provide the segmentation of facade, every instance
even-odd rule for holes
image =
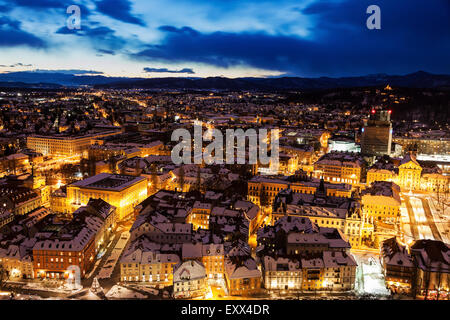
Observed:
[[[262,275],[254,259],[248,256],[244,257],[236,256],[238,257],[228,257],[225,261],[225,279],[229,294],[230,295],[246,296],[258,293],[261,289],[261,285]]]
[[[450,176],[442,174],[442,170],[433,162],[417,161],[415,156],[412,154],[408,154],[395,166],[391,158],[389,161],[381,160],[377,161],[367,172],[367,186],[376,181],[392,181],[399,185],[402,189],[407,190],[434,192],[445,192],[449,190]]]
[[[315,194],[321,183],[319,179],[307,177],[299,171],[296,175],[290,177],[292,179],[272,178],[261,176],[257,176],[248,181],[248,200],[258,205],[261,205],[261,196],[263,193],[266,198],[267,205],[271,206],[275,198],[279,192],[288,188],[296,193]],[[350,197],[352,192],[350,184],[341,183],[339,184],[334,184],[326,182],[325,185],[326,194],[330,196],[343,197]]]
[[[395,224],[400,222],[400,208],[401,204],[400,191],[400,187],[392,182],[378,181],[373,183],[370,187],[361,192],[362,203],[364,214],[368,217],[373,219],[373,221]]]
[[[385,278],[387,288],[393,292],[406,294],[410,294],[411,292],[415,274],[415,269],[414,262],[406,247],[398,242],[396,237],[382,241],[380,258]]]
[[[357,265],[356,262],[352,256],[344,252],[324,251],[324,252],[307,256],[301,258],[302,270],[302,290],[307,291],[349,291],[353,290],[355,286],[356,270]]]
[[[450,292],[450,246],[442,241],[428,240],[416,240],[409,248],[401,244],[395,238],[391,238],[384,241],[381,248],[381,254],[382,264],[386,278],[386,284],[389,289],[396,293],[401,293],[422,297],[426,299],[444,300],[449,298]]]
[[[10,280],[25,279],[34,279],[33,259],[32,254],[30,250],[36,241],[36,239],[30,239],[28,238],[20,243],[8,244],[4,247],[0,247],[0,264],[5,268],[8,273]]]
[[[314,163],[314,174],[318,177],[323,179],[327,182],[336,183],[345,183],[353,185],[361,183],[360,182],[364,167],[364,160],[357,154],[346,152],[331,152],[322,156],[319,160]]]
[[[365,239],[369,240],[373,240],[373,225],[361,209],[358,200],[351,198],[329,197],[321,197],[316,194],[314,198],[309,195],[292,193],[289,189],[279,193],[275,200],[272,215],[272,225],[279,219],[286,216],[309,219],[320,227],[333,228],[338,229],[345,234],[353,249],[359,247]]]
[[[206,272],[204,266],[199,262],[195,260],[189,260],[178,264],[174,267],[173,288],[173,294],[174,298],[191,298],[204,296],[206,293]]]
[[[261,264],[262,268],[263,281],[265,289],[270,290],[301,290],[302,276],[301,262],[297,260],[293,259],[279,257],[276,259],[270,256],[264,256]]]
[[[417,240],[410,248],[413,258],[415,262],[416,270],[414,290],[415,295],[427,297],[427,299],[449,299],[450,293],[450,245],[442,242],[443,241],[427,240]]]
[[[67,233],[63,232],[48,239],[37,241],[33,249],[33,265],[35,277],[40,278],[51,278],[62,279],[70,277],[69,267],[75,266],[74,270],[78,269],[82,278],[86,275],[93,266],[95,255],[95,232],[85,225],[80,226],[76,226],[73,231],[68,231],[72,228],[67,229]],[[73,222],[78,224],[78,221]]]
[[[82,136],[74,137],[76,136],[53,135],[55,136],[34,135],[27,137],[27,147],[44,155],[53,155],[66,156],[81,155],[85,151],[87,151],[89,147],[93,142],[93,140],[103,137],[114,135],[118,133],[117,131],[109,131],[107,132],[101,132],[94,134],[89,134]]]
[[[67,186],[67,201],[68,211],[72,212],[81,206],[86,205],[91,198],[99,198],[116,207],[118,221],[122,220],[132,215],[134,211],[134,207],[147,198],[147,180],[143,177],[136,177],[132,176],[102,173],[74,183]]]
[[[186,219],[186,223],[188,223],[192,224],[193,228],[193,230],[197,230],[198,228],[205,229],[205,230],[209,229],[209,218],[211,211],[212,207],[212,203],[203,203],[199,201],[196,201],[193,206],[189,214]]]
[[[378,156],[381,155],[389,155],[391,151],[392,139],[392,124],[390,120],[390,115],[391,111],[372,109],[369,119],[365,121],[362,131],[361,142],[361,152],[366,155]]]
[[[180,262],[179,256],[173,253],[161,253],[156,251],[137,249],[130,252],[126,252],[120,261],[120,280],[126,282],[142,282],[160,287],[164,287],[173,285],[173,267]]]
[[[191,259],[194,259],[202,263],[205,269],[207,280],[212,282],[216,281],[223,280],[224,276],[224,248],[223,244],[184,243],[182,246],[182,257],[183,261]]]
[[[26,187],[20,187],[5,185],[0,187],[0,206],[14,213],[14,215],[25,215],[35,209],[41,206],[41,197],[38,193],[33,190]]]
[[[410,190],[420,190],[420,183],[422,168],[415,158],[415,157],[410,154],[403,158],[398,168],[399,172],[398,179],[398,183],[402,188]]]

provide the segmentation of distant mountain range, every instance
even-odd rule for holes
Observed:
[[[388,84],[392,86],[418,88],[432,88],[443,87],[450,88],[450,75],[438,75],[421,71],[405,75],[397,75],[377,74],[364,76],[333,78],[327,77],[313,78],[291,77],[267,78],[226,78],[222,77],[192,78],[171,77],[165,78],[140,78],[108,77],[100,75],[80,75],[25,71],[27,72],[14,72],[0,74],[0,87],[18,87],[23,88],[27,87],[50,88],[75,87],[86,86],[97,88],[128,89],[134,88],[151,89],[190,89],[245,90],[260,90],[264,91],[279,90],[317,89],[383,86]]]

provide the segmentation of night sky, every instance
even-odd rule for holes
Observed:
[[[205,1],[177,0],[0,0],[0,72],[56,70],[66,73],[140,77],[184,76],[195,77],[218,76],[234,77],[253,76],[262,77],[279,76],[332,77],[381,73],[394,74],[406,74],[420,70],[441,74],[450,74],[450,0],[331,0],[327,1],[301,0],[292,1],[242,0],[209,0]],[[69,30],[66,25],[67,7],[74,4],[81,7],[81,30]],[[381,9],[381,30],[369,30],[366,26],[368,5],[378,5]]]

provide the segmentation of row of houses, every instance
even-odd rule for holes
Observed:
[[[48,209],[41,207],[23,216],[18,217],[2,229],[0,244],[0,262],[9,273],[10,277],[33,278],[48,278],[61,279],[68,278],[71,273],[77,273],[82,278],[90,271],[97,255],[107,244],[116,227],[117,216],[115,207],[100,199],[90,199],[86,206],[81,207],[74,212],[72,218],[67,219],[50,213]]]

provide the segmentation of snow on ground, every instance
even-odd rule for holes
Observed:
[[[442,213],[437,211],[435,199],[432,198],[432,197],[428,197],[430,198],[427,198],[429,205],[431,213],[432,213],[433,219],[438,230],[444,243],[450,243],[450,210],[446,210],[446,211]]]
[[[159,294],[159,290],[154,288],[154,287],[148,285],[132,284],[133,285],[129,285],[129,287],[135,288],[141,291],[143,291],[153,295],[157,295]]]
[[[50,280],[43,280],[45,281],[37,282],[29,282],[25,284],[22,288],[24,289],[28,289],[46,291],[61,293],[68,293],[72,294],[82,290],[84,288],[80,285],[76,285],[70,284],[65,283],[65,282],[61,284],[59,283],[50,282]]]
[[[380,264],[379,260],[378,255],[370,254],[353,254],[358,264],[356,276],[356,290],[357,294],[362,295],[366,295],[366,294],[386,297],[390,295],[390,293],[386,286],[381,264]]]
[[[116,245],[112,251],[111,254],[105,264],[104,264],[97,277],[99,279],[103,279],[110,278],[119,259],[126,244],[127,243],[130,236],[129,231],[128,233],[127,231],[122,233],[120,238],[116,244]]]
[[[142,294],[129,289],[118,285],[114,285],[106,294],[107,299],[144,299],[147,297]]]

